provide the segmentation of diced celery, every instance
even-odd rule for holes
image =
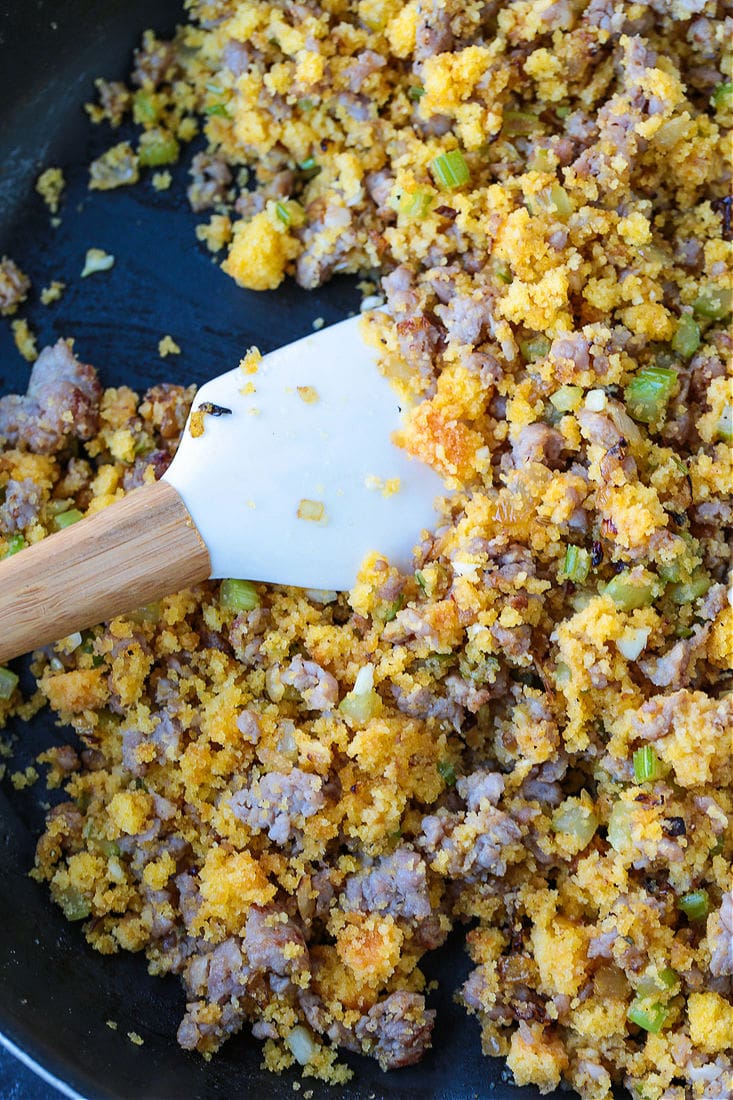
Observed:
[[[613,804],[607,827],[607,837],[608,841],[615,851],[620,852],[627,846],[631,838],[633,820],[636,812],[634,805],[623,800],[619,800]]]
[[[154,94],[147,90],[141,89],[135,93],[133,101],[133,119],[138,125],[153,124],[157,121],[158,115],[158,109]]]
[[[27,546],[26,542],[23,536],[19,533],[15,533],[8,538],[5,553],[3,556],[6,558],[14,555]]]
[[[430,164],[430,169],[436,181],[442,190],[453,191],[468,183],[470,179],[470,172],[462,153],[458,148],[437,156]]]
[[[85,920],[91,913],[91,905],[75,886],[68,886],[54,894],[54,899],[63,911],[65,918],[69,921]]]
[[[531,338],[519,341],[520,350],[526,362],[534,362],[546,356],[550,349],[550,341],[544,336],[539,334]]]
[[[729,404],[725,404],[721,413],[716,430],[717,437],[727,443],[733,443],[733,405]]]
[[[673,969],[666,967],[660,970],[652,967],[644,974],[637,987],[637,997],[645,999],[668,995],[673,988],[679,984],[679,977]]]
[[[339,705],[338,710],[356,724],[365,725],[373,718],[380,714],[382,709],[382,700],[378,692],[373,690],[358,693],[354,691],[347,693]]]
[[[255,610],[260,604],[260,597],[251,581],[230,578],[222,581],[220,589],[220,602],[225,608],[239,612]]]
[[[503,115],[502,132],[509,136],[529,135],[545,129],[541,120],[536,114],[526,111],[510,109],[505,109]]]
[[[408,87],[407,92],[407,96],[411,101],[416,102],[420,100],[425,94],[425,88],[418,85]]]
[[[512,272],[510,267],[505,261],[498,259],[493,259],[491,266],[492,275],[501,282],[507,285],[511,284],[513,280]]]
[[[709,909],[709,897],[706,889],[699,889],[684,895],[678,899],[678,908],[692,921],[702,920],[708,915]]]
[[[689,581],[671,585],[667,591],[671,601],[680,607],[693,602],[700,597],[706,594],[712,582],[708,573],[702,569],[698,569],[693,574]]]
[[[653,747],[649,745],[645,745],[633,753],[633,765],[635,777],[638,783],[654,781],[660,777],[660,762]]]
[[[219,102],[205,107],[204,112],[208,117],[217,117],[232,118],[226,104]]]
[[[589,575],[591,562],[589,552],[583,548],[572,545],[567,545],[564,562],[559,578],[569,580],[575,583],[583,583]]]
[[[664,417],[668,402],[678,384],[678,373],[673,369],[656,366],[649,366],[641,369],[631,380],[625,390],[626,405],[630,414],[635,420],[649,424],[658,424]]]
[[[610,580],[603,590],[603,594],[609,596],[620,610],[629,611],[650,606],[658,593],[656,579],[648,575],[635,576],[631,573],[626,572],[617,575]]]
[[[140,138],[138,149],[139,164],[146,167],[157,167],[176,162],[180,152],[180,146],[175,136],[169,132],[162,129],[156,128],[143,133]]]
[[[82,513],[77,509],[71,509],[56,515],[53,522],[56,530],[61,530],[72,525],[82,519]]]
[[[733,82],[725,82],[716,86],[713,91],[711,98],[711,104],[717,112],[723,112],[727,113],[733,111]]]
[[[405,601],[405,596],[403,592],[398,597],[388,608],[384,616],[384,622],[390,622],[394,620],[398,612],[404,607]]]
[[[18,676],[11,670],[5,667],[0,667],[0,700],[9,700],[18,685],[19,680]]]
[[[710,286],[703,290],[693,304],[693,311],[699,316],[712,320],[722,320],[730,314],[733,295],[730,287]]]
[[[660,1032],[666,1021],[668,1014],[668,1010],[663,1004],[656,1002],[650,1002],[643,998],[635,998],[628,1010],[627,1016],[630,1021],[649,1033],[656,1034]]]
[[[549,400],[558,413],[567,413],[573,411],[578,408],[582,400],[583,392],[581,388],[573,385],[563,385],[555,393],[550,396]]]
[[[425,217],[428,213],[433,202],[433,195],[428,191],[423,189],[419,189],[412,193],[407,193],[402,196],[399,205],[399,212],[405,216],[412,219],[420,219]]]
[[[685,313],[680,316],[675,333],[671,341],[671,346],[675,352],[685,359],[690,359],[700,346],[700,329],[692,314]]]
[[[598,827],[598,821],[591,804],[587,805],[577,798],[568,798],[557,807],[552,816],[551,823],[554,832],[575,837],[581,849],[588,846]]]
[[[549,173],[553,172],[556,163],[551,156],[549,150],[544,147],[539,147],[534,150],[529,163],[530,170],[545,173]]]
[[[448,786],[454,786],[456,782],[456,776],[455,769],[452,763],[449,761],[442,760],[437,763],[437,770],[444,783]]]
[[[560,184],[554,184],[526,197],[526,204],[530,213],[535,216],[544,213],[556,217],[560,220],[565,220],[573,213],[574,207],[572,202],[565,189]]]

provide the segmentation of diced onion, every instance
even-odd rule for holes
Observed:
[[[293,1028],[285,1039],[285,1043],[298,1063],[302,1066],[306,1065],[310,1062],[317,1051],[318,1047],[311,1034],[304,1026],[298,1025]]]

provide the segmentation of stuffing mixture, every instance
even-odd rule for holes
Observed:
[[[430,1043],[435,1014],[419,963],[461,927],[475,968],[456,995],[479,1024],[484,1052],[504,1058],[516,1082],[549,1091],[563,1082],[587,1100],[604,1100],[622,1082],[636,1100],[725,1100],[733,1094],[732,683],[731,338],[729,136],[733,97],[728,49],[733,21],[716,0],[466,0],[187,0],[189,21],[170,43],[145,34],[129,85],[100,81],[91,118],[124,132],[90,168],[92,189],[156,179],[198,132],[207,140],[191,160],[190,205],[204,217],[198,233],[242,287],[269,290],[288,275],[313,288],[338,272],[360,273],[367,293],[382,293],[391,313],[366,315],[364,326],[410,410],[400,443],[440,471],[450,490],[436,531],[424,535],[407,576],[373,552],[348,595],[280,588],[234,579],[186,591],[47,648],[34,658],[40,692],[79,742],[45,753],[49,781],[68,794],[49,814],[34,872],[99,952],[145,951],[151,974],[179,974],[187,996],[178,1042],[208,1057],[243,1026],[264,1042],[265,1064],[345,1081],[339,1049],[368,1053],[386,1070],[417,1062]],[[140,397],[124,387],[102,391],[93,370],[63,341],[38,356],[26,395],[0,399],[0,552],[11,554],[162,474],[174,453],[193,391],[159,384]],[[29,282],[9,259],[0,266],[0,308],[14,311]],[[3,714],[21,706],[13,672],[2,671]]]

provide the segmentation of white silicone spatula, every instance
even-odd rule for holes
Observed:
[[[397,448],[390,437],[401,422],[397,396],[377,368],[374,352],[362,341],[356,317],[265,356],[252,374],[238,367],[200,388],[177,455],[161,481],[134,491],[121,501],[0,563],[0,662],[209,578],[237,577],[334,591],[350,588],[366,553],[375,549],[400,566],[408,567],[413,546],[435,519],[433,504],[443,485],[435,473]],[[196,422],[203,424],[203,435],[191,433]]]

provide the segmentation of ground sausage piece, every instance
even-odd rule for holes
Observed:
[[[284,977],[290,976],[308,968],[309,964],[308,953],[302,933],[291,919],[281,920],[283,914],[274,907],[265,908],[254,906],[249,912],[246,923],[244,940],[248,964],[253,970],[267,970]],[[300,948],[300,951],[293,951],[293,947]]]
[[[42,491],[40,486],[30,478],[25,478],[20,481],[11,478],[7,484],[4,504],[0,507],[0,529],[8,533],[24,530],[30,526],[37,520],[42,500]]]
[[[171,455],[166,451],[157,449],[136,459],[133,465],[125,474],[123,478],[123,486],[126,492],[146,484],[146,472],[148,468],[152,468],[154,479],[159,480],[163,475],[172,461]]]
[[[195,155],[189,170],[192,180],[187,192],[190,205],[193,211],[198,213],[222,203],[226,201],[227,191],[232,182],[231,170],[224,160],[202,152]]]
[[[60,450],[72,434],[82,440],[89,440],[97,430],[101,387],[94,368],[79,361],[73,354],[69,343],[60,339],[54,346],[43,349],[33,367],[26,396],[11,395],[0,399],[0,432],[12,444],[22,442],[37,453],[50,454]]]
[[[419,994],[399,990],[377,1004],[356,1025],[356,1033],[367,1052],[377,1059],[383,1070],[403,1067],[417,1063],[431,1044],[431,1035],[436,1015],[434,1010],[426,1010],[424,997]]]
[[[299,654],[293,659],[288,667],[282,674],[282,683],[293,687],[302,695],[306,709],[326,711],[332,709],[338,701],[338,683],[334,676],[313,661],[304,660]]]
[[[173,78],[177,65],[175,58],[175,48],[172,42],[158,40],[152,32],[148,31],[143,38],[143,46],[134,51],[135,65],[131,75],[132,82],[139,86],[150,86],[156,88],[165,81]]]
[[[507,846],[514,846],[521,836],[521,829],[508,814],[489,805],[467,813],[452,813],[444,811],[423,818],[421,831],[416,842],[430,862],[434,860],[441,870],[454,877],[472,880],[483,871],[500,878],[505,872],[508,860]]]
[[[349,877],[346,881],[344,893],[347,904],[353,909],[364,912],[384,912],[396,917],[423,920],[431,915],[425,862],[417,853],[403,845],[389,855],[380,857],[371,869]]]
[[[532,462],[541,463],[553,470],[558,467],[560,456],[566,445],[566,441],[560,432],[542,423],[538,422],[522,428],[512,445],[512,454],[515,466],[520,468]]]
[[[254,832],[266,831],[271,841],[278,844],[284,844],[293,839],[296,831],[293,819],[299,817],[306,819],[318,812],[325,803],[321,778],[294,767],[289,774],[274,772],[267,773],[249,787],[231,797],[232,812]]]
[[[414,56],[417,61],[422,61],[437,54],[450,51],[453,44],[453,36],[450,25],[450,13],[436,0],[430,5],[426,4],[420,6],[420,13],[416,29]]]
[[[0,261],[0,315],[9,315],[14,313],[21,302],[25,300],[31,285],[30,280],[11,259],[4,257]]]

